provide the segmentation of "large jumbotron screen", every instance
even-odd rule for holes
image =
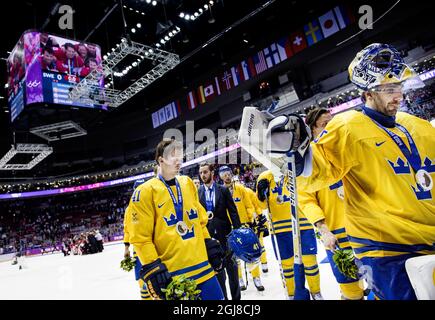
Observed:
[[[22,36],[8,58],[8,99],[11,115],[11,120],[14,121],[24,109],[24,107],[33,104],[44,103],[103,109],[106,106],[72,101],[69,97],[69,89],[89,74],[93,70],[102,68],[101,50],[98,45],[80,42],[36,31],[27,31]],[[97,82],[100,88],[104,89],[104,77]]]

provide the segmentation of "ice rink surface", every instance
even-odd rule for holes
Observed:
[[[19,270],[17,265],[11,265],[11,261],[0,263],[0,300],[19,299],[26,300],[30,299],[43,300],[136,300],[140,299],[139,288],[135,280],[133,271],[128,273],[120,269],[120,262],[123,258],[124,247],[122,242],[106,244],[103,252],[98,254],[81,256],[69,256],[65,257],[61,254],[50,254],[25,259],[25,269]],[[265,288],[264,292],[258,292],[253,283],[249,274],[249,282],[247,290],[242,292],[242,300],[283,300],[285,297],[279,273],[279,266],[274,256],[270,236],[264,239],[268,260],[269,273],[262,274],[262,282]],[[336,300],[340,298],[339,288],[332,273],[330,265],[326,263],[319,263],[327,257],[323,247],[318,241],[318,260],[320,272],[322,294],[325,300]]]

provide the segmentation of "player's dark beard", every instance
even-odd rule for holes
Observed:
[[[204,179],[204,184],[209,184],[211,181],[211,175],[210,175]]]

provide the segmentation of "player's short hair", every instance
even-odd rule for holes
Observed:
[[[199,168],[207,166],[208,168],[211,172],[214,171],[214,166],[210,163],[206,162],[202,162],[199,166]]]
[[[164,157],[166,151],[172,152],[174,150],[179,149],[183,150],[181,143],[177,141],[174,139],[164,139],[157,145],[155,155],[155,160],[158,165],[159,165],[158,159],[161,157]]]
[[[306,117],[306,123],[310,128],[312,130],[316,123],[319,118],[324,114],[329,113],[329,110],[325,108],[317,107],[308,112],[308,113]]]

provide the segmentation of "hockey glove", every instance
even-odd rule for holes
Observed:
[[[302,173],[305,156],[310,145],[310,142],[312,137],[310,128],[305,123],[303,119],[298,114],[290,114],[285,116],[279,116],[270,121],[266,134],[266,138],[269,143],[268,148],[269,146],[268,152],[271,157],[283,159],[291,157],[294,153],[296,165],[296,174],[299,175]],[[287,167],[285,160],[281,166],[281,172],[285,174]]]
[[[265,215],[263,214],[259,214],[261,215],[258,215],[256,219],[257,219],[257,223],[258,227],[262,227],[263,226],[267,223],[267,219]]]
[[[223,266],[223,261],[225,253],[224,252],[218,240],[211,238],[206,238],[205,241],[208,257],[209,262],[214,270],[214,271],[218,272],[222,270]]]
[[[151,263],[145,265],[141,268],[140,275],[146,285],[151,296],[155,300],[161,300],[165,299],[165,295],[162,291],[162,289],[166,289],[171,282],[172,281],[172,277],[168,271],[166,265],[161,262],[161,259],[157,259],[157,260]]]
[[[260,201],[263,202],[266,200],[266,196],[268,197],[270,193],[269,192],[269,182],[267,179],[263,179],[259,181],[258,180],[257,189],[257,196]]]

